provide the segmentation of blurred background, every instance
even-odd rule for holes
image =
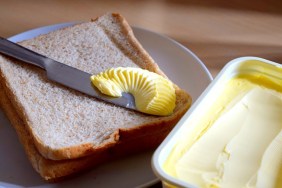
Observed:
[[[78,21],[87,21],[108,12],[117,12],[122,14],[132,26],[139,26],[168,36],[179,42],[191,50],[203,61],[214,76],[229,61],[237,57],[244,56],[256,56],[265,58],[282,64],[282,0],[249,0],[251,1],[221,0],[206,1],[200,0],[122,0],[117,1],[103,0],[40,0],[0,0],[0,36],[5,37],[9,37],[27,30],[43,26],[65,22]]]

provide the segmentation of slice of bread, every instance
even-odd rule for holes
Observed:
[[[42,178],[50,182],[56,182],[60,180],[64,179],[68,176],[79,173],[93,167],[104,163],[111,160],[148,150],[153,149],[159,145],[162,140],[163,140],[173,127],[173,125],[178,121],[176,119],[170,122],[170,125],[163,124],[164,128],[160,129],[152,129],[148,126],[147,130],[143,130],[141,131],[145,134],[134,137],[128,136],[126,132],[120,132],[120,137],[124,138],[119,141],[114,147],[110,147],[102,151],[98,151],[91,155],[79,158],[74,159],[60,160],[55,160],[47,159],[40,154],[37,149],[35,145],[32,137],[26,128],[26,125],[17,113],[8,97],[3,90],[4,89],[0,83],[0,104],[11,123],[16,131],[20,141],[24,147],[26,153],[34,169],[40,174]],[[144,133],[145,131],[148,133]]]
[[[42,69],[13,60],[4,56],[0,56],[1,96],[2,107],[16,130],[34,168],[47,180],[52,180],[65,176],[110,159],[138,151],[156,147],[163,139],[187,110],[191,103],[191,97],[184,91],[175,85],[177,98],[176,107],[172,115],[164,117],[146,115],[103,102],[47,80],[45,73]],[[118,14],[107,14],[87,23],[82,23],[46,34],[19,43],[28,48],[58,61],[92,74],[97,74],[109,68],[116,67],[140,67],[165,76],[158,66],[136,39],[130,27],[124,18]]]

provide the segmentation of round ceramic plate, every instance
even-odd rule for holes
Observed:
[[[0,186],[11,187],[58,187],[56,186],[65,187],[137,187],[155,180],[156,178],[151,168],[151,159],[153,151],[147,152],[107,163],[77,176],[59,183],[51,184],[45,182],[32,168],[27,158],[21,145],[18,140],[15,132],[3,112],[0,109]],[[173,40],[161,35],[141,28],[133,27],[133,30],[136,37],[153,58],[167,76],[174,82],[189,93],[195,101],[212,80],[212,76],[202,62],[189,50]],[[8,39],[14,42],[30,39],[38,35],[47,33],[55,30],[75,24],[73,23],[65,23],[43,27],[31,30],[14,36]]]

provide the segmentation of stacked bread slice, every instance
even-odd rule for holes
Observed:
[[[177,98],[176,107],[172,115],[163,117],[147,115],[103,102],[48,80],[44,70],[0,55],[0,98],[1,106],[10,120],[17,133],[20,140],[33,167],[45,180],[52,181],[59,179],[116,158],[157,147],[191,105],[191,97],[184,91],[175,85]],[[82,23],[45,34],[19,43],[21,45],[46,56],[92,74],[97,74],[110,68],[117,67],[140,67],[159,74],[165,76],[154,61],[138,42],[126,20],[120,14],[107,14],[87,23]]]

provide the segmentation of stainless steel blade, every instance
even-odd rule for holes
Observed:
[[[112,97],[102,94],[96,87],[91,84],[90,78],[91,74],[90,74],[67,65],[56,61],[35,52],[21,46],[6,39],[0,37],[0,53],[39,67],[45,69],[47,74],[48,79],[61,84],[70,88],[74,89],[83,93],[97,98],[104,101],[123,107],[135,110],[137,110],[135,105],[134,98],[131,94],[127,93],[123,93],[122,97]]]

